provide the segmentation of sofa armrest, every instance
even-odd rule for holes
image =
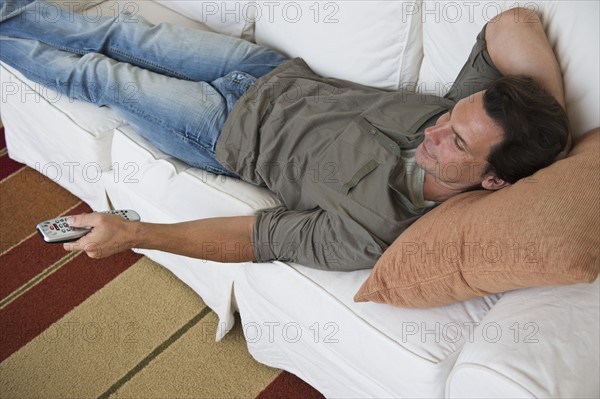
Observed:
[[[600,397],[598,374],[600,368],[599,321],[600,306],[599,283],[597,278],[594,283],[557,287],[548,287],[518,290],[505,294],[496,305],[477,326],[473,326],[471,334],[447,380],[445,397],[496,397]]]

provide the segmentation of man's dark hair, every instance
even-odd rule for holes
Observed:
[[[530,78],[526,76],[504,76],[491,82],[484,93],[483,103],[486,113],[503,129],[504,135],[503,140],[497,145],[492,148],[488,157],[488,165],[484,173],[492,172],[499,178],[509,183],[513,183],[522,178],[530,175],[554,162],[557,156],[567,145],[569,127],[567,114],[555,98]]]

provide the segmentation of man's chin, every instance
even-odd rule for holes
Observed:
[[[428,158],[425,153],[424,151],[423,144],[421,144],[416,148],[415,155],[415,163],[422,169],[423,169],[427,170],[426,161]]]
[[[485,190],[481,183],[477,183],[479,184],[476,184],[469,186],[462,190],[463,193],[466,192],[481,190]]]

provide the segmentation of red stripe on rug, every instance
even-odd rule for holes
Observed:
[[[4,136],[4,126],[0,126],[0,149],[2,149],[2,150],[6,148],[6,139]]]
[[[0,301],[4,298],[68,254],[62,247],[62,245],[50,244],[45,243],[39,235],[36,234],[10,250],[0,257],[0,275],[3,277],[0,280]],[[90,213],[92,210],[87,204],[83,203],[68,212],[70,214]],[[18,243],[2,243],[3,251]]]
[[[113,256],[97,260],[91,259],[82,254],[66,264],[35,286],[10,303],[0,311],[0,324],[2,328],[0,335],[0,363],[22,347],[62,317],[112,280],[143,256],[131,251],[127,251]]]
[[[272,381],[255,399],[294,399],[298,398],[309,399],[324,399],[325,397],[311,386],[293,374],[284,371]]]
[[[0,180],[1,180],[9,176],[25,166],[25,165],[17,162],[9,158],[7,154],[0,157]]]
[[[5,134],[4,126],[0,126],[0,150],[5,148],[7,147],[6,145]]]
[[[1,180],[15,172],[24,166],[24,165],[9,158],[7,154],[0,157],[0,180]],[[0,150],[5,149],[6,145],[4,133],[4,127],[0,127]]]

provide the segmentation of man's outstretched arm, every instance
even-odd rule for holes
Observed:
[[[64,244],[64,248],[71,251],[84,250],[91,258],[101,258],[132,248],[154,249],[196,258],[221,262],[235,262],[254,261],[255,257],[252,242],[252,232],[255,216],[212,218],[172,224],[158,224],[126,221],[117,216],[94,213],[73,216],[69,223],[72,227],[93,227],[92,231],[76,242]]]

